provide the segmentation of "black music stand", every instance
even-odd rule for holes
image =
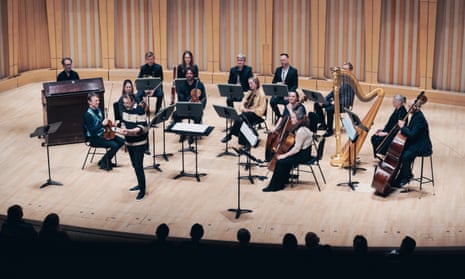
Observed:
[[[47,151],[48,176],[48,178],[46,182],[40,186],[41,189],[50,185],[58,186],[62,186],[63,184],[59,182],[55,181],[51,179],[50,162],[49,148],[48,139],[48,135],[51,134],[55,133],[59,128],[63,122],[59,122],[53,123],[48,125],[37,127],[34,132],[30,134],[30,137],[38,137],[38,138],[42,137],[45,139],[45,143]]]
[[[217,86],[221,97],[229,97],[235,100],[239,99],[242,100],[244,93],[241,85],[237,84],[218,84]],[[228,129],[228,120],[226,117],[226,125],[225,130],[227,133]]]
[[[346,112],[348,117],[350,117],[352,126],[358,127],[359,128],[368,133],[369,130],[368,127],[364,126],[358,115],[353,112],[349,109],[348,108],[344,108],[345,112]],[[356,153],[355,144],[354,147],[354,157],[353,175],[355,175],[357,170],[367,171],[366,170],[366,168],[357,167]]]
[[[215,127],[209,126],[205,129],[201,131],[192,131],[189,129],[178,128],[179,124],[185,125],[187,123],[174,123],[169,126],[168,131],[187,136],[194,136],[195,149],[197,150],[197,136],[208,136]],[[206,173],[198,173],[198,152],[194,152],[195,154],[195,169],[196,169],[194,174],[185,172],[184,163],[184,150],[183,146],[185,141],[182,141],[182,171],[177,175],[173,178],[175,179],[186,176],[187,177],[195,177],[199,183],[201,176],[206,176]],[[201,127],[205,125],[197,124],[187,124],[187,125],[195,128],[197,125]]]
[[[149,90],[154,90],[154,92],[162,85],[161,80],[161,78],[157,77],[145,77],[141,78],[137,78],[135,81],[135,86],[137,90],[137,92],[144,92],[145,97],[147,93],[144,91]],[[150,96],[146,96],[148,97],[147,104],[148,108],[147,112],[147,116],[149,116],[150,112]]]
[[[244,151],[241,149],[237,149],[233,147],[234,151],[237,153],[238,161],[237,166],[238,164],[237,177],[237,208],[231,208],[227,211],[236,212],[235,218],[238,219],[242,213],[249,213],[253,212],[252,210],[248,209],[241,209],[240,206],[240,181],[241,177],[240,170],[240,158],[241,154],[244,154]]]
[[[322,93],[317,91],[306,89],[302,89],[303,92],[306,97],[310,100],[316,103],[320,103],[324,105],[327,105],[328,103],[326,99],[322,94]]]
[[[288,89],[287,85],[283,83],[278,83],[276,84],[272,83],[274,84],[263,84],[262,87],[264,92],[266,96],[269,96],[274,97],[272,96],[281,97],[287,97],[288,95]],[[272,111],[272,118],[274,123],[275,123],[277,119],[273,119],[275,118],[274,113],[274,111]]]
[[[188,119],[188,123],[190,123],[190,120],[194,117],[199,117],[201,116],[203,112],[203,108],[202,103],[192,102],[178,102],[175,104],[176,108],[176,113],[179,117]],[[189,146],[185,151],[183,146],[181,152],[188,151],[195,152],[193,153],[197,152],[197,148],[192,148],[192,146]]]
[[[166,153],[165,128],[165,121],[169,119],[174,111],[175,106],[174,104],[160,110],[158,114],[156,115],[152,121],[151,126],[156,128],[156,124],[162,122],[163,128],[163,153],[161,154],[155,154],[155,156],[161,156],[166,160],[164,161],[169,161],[167,157],[172,156],[174,155],[171,153]]]
[[[252,164],[256,164],[254,165],[259,166],[264,162],[261,160],[257,159],[250,153],[251,147],[257,147],[259,143],[258,137],[254,134],[252,129],[244,122],[243,122],[240,129],[241,134],[247,141],[245,145],[245,148],[241,150],[242,154],[246,155],[247,159],[245,165],[245,169],[248,170],[248,175],[244,176],[240,176],[240,179],[248,179],[254,185],[254,177],[262,181],[267,178],[266,176],[252,175],[251,169]],[[253,160],[255,163],[250,162]],[[240,166],[243,163],[239,163]]]
[[[228,130],[228,125],[229,121],[227,120],[235,121],[240,119],[235,109],[230,107],[225,106],[213,105],[213,106],[215,110],[219,116],[226,119],[226,133]],[[236,155],[228,150],[228,140],[225,144],[226,146],[225,151],[217,155],[217,157],[220,157],[224,155],[236,156]]]
[[[349,138],[351,142],[348,147],[349,157],[349,164],[348,168],[349,180],[348,182],[340,183],[337,184],[337,186],[348,186],[354,191],[355,191],[355,187],[357,187],[358,181],[352,181],[351,179],[352,175],[352,171],[355,176],[356,164],[356,152],[355,147],[356,149],[355,141],[356,141],[358,137],[358,133],[354,126],[354,124],[351,117],[347,116],[348,117],[341,118],[342,123],[346,130]],[[354,147],[354,152],[353,161],[352,163],[351,152],[350,146],[353,145]]]

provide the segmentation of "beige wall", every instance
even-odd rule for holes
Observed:
[[[421,90],[425,90],[434,102],[465,105],[465,92],[460,85],[462,60],[455,63],[458,70],[448,71],[449,80],[441,76],[441,82],[433,82],[444,72],[433,68],[435,56],[441,47],[440,41],[436,41],[436,23],[438,8],[445,9],[451,5],[453,9],[464,10],[460,0],[446,0],[447,4],[438,5],[437,0],[410,0],[406,1],[376,0],[309,0],[238,0],[234,1],[218,0],[86,0],[76,1],[54,0],[0,0],[2,40],[0,71],[0,91],[30,82],[52,80],[61,69],[60,59],[65,56],[71,56],[74,60],[74,66],[83,78],[98,76],[111,80],[119,80],[134,77],[138,68],[144,61],[144,53],[148,50],[155,51],[156,61],[164,67],[166,80],[172,80],[172,66],[181,62],[181,53],[186,49],[193,51],[195,62],[199,65],[202,80],[207,83],[226,82],[228,69],[235,64],[235,57],[240,52],[247,54],[247,62],[261,78],[263,82],[270,82],[274,70],[278,65],[280,52],[289,52],[291,65],[299,69],[300,87],[326,90],[331,87],[328,68],[349,60],[354,63],[357,75],[367,91],[376,87],[384,87],[388,95],[398,92],[414,97]],[[457,26],[441,22],[453,36]],[[462,58],[465,53],[456,46],[449,47],[458,53],[451,54]],[[26,21],[21,20],[27,13],[32,14]],[[433,84],[443,87],[439,90],[433,89]],[[458,31],[463,30],[463,21]],[[34,40],[27,40],[32,35]]]

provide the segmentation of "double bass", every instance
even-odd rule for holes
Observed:
[[[397,133],[393,139],[391,143],[383,160],[379,162],[378,166],[376,168],[375,173],[373,177],[372,186],[376,191],[375,193],[382,196],[386,196],[390,193],[391,187],[391,183],[393,183],[398,173],[401,162],[401,158],[405,144],[408,138],[400,132],[398,125],[396,125],[397,129],[392,129],[391,132],[395,131]],[[412,105],[409,109],[407,114],[403,120],[405,121],[410,113],[412,113],[419,109],[427,100],[426,96],[424,96],[424,91],[422,91],[417,97]],[[390,135],[386,136],[390,138]]]

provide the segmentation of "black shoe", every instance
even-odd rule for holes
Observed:
[[[231,140],[232,138],[230,134],[227,134],[223,139],[222,137],[221,142],[224,143],[225,143]]]
[[[149,149],[146,149],[144,152],[145,155],[151,155],[151,153]]]
[[[327,130],[325,134],[322,136],[327,137],[329,137],[333,135],[333,131],[331,130]]]
[[[137,185],[129,189],[129,191],[139,191],[140,189],[139,185]]]
[[[263,192],[272,192],[279,191],[279,189],[273,188],[272,188],[268,186],[268,187],[262,189]]]
[[[109,165],[103,163],[99,165],[99,168],[107,171],[111,171],[113,167],[112,166],[111,164]]]
[[[410,178],[403,178],[405,179],[401,179],[398,185],[400,186],[398,187],[402,187],[404,186],[410,182]]]
[[[188,140],[188,144],[191,145],[194,143],[194,137],[193,136],[189,136]]]
[[[137,196],[136,199],[137,201],[138,199],[138,201],[143,199],[145,195],[145,191],[140,191]]]

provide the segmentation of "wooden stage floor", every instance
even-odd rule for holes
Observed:
[[[351,246],[355,234],[365,234],[371,247],[397,247],[405,235],[415,237],[418,247],[450,247],[465,246],[465,194],[463,166],[465,155],[463,140],[465,136],[465,109],[461,107],[428,103],[422,108],[429,122],[434,152],[435,189],[428,183],[420,194],[417,183],[411,183],[409,193],[394,192],[386,198],[375,196],[370,186],[375,164],[368,137],[359,154],[361,165],[366,171],[358,171],[352,179],[361,182],[355,192],[348,187],[337,187],[338,183],[348,181],[348,171],[330,166],[329,157],[335,153],[335,137],[328,138],[322,163],[327,182],[319,193],[310,173],[301,174],[300,183],[283,191],[271,193],[261,192],[271,177],[266,168],[252,168],[252,175],[268,175],[268,180],[251,182],[241,178],[241,208],[254,210],[237,218],[228,208],[237,208],[237,158],[229,156],[217,157],[226,147],[219,141],[224,135],[224,119],[218,117],[213,108],[213,104],[225,105],[225,99],[219,96],[215,85],[207,85],[208,102],[204,117],[204,124],[215,126],[213,132],[199,141],[199,171],[207,173],[199,182],[190,177],[173,179],[181,170],[180,144],[177,135],[166,133],[166,152],[175,154],[166,161],[160,157],[155,158],[163,172],[152,169],[146,170],[148,195],[141,202],[136,202],[135,195],[127,190],[137,182],[127,154],[122,149],[116,154],[119,166],[110,172],[99,170],[95,161],[81,170],[87,147],[82,143],[50,147],[52,179],[64,183],[62,187],[54,186],[38,189],[48,179],[46,150],[39,139],[28,137],[35,128],[42,125],[41,83],[34,83],[0,93],[2,117],[0,121],[0,145],[2,149],[0,157],[0,213],[6,215],[7,208],[14,204],[22,205],[26,219],[41,220],[50,212],[59,214],[62,224],[82,227],[152,235],[159,223],[168,223],[171,237],[188,237],[191,225],[198,222],[205,227],[204,239],[234,241],[238,228],[249,228],[254,243],[280,243],[284,234],[290,232],[296,235],[300,245],[304,244],[304,235],[312,230],[320,236],[321,242],[336,246]],[[392,110],[390,97],[386,97],[369,134],[383,126]],[[112,88],[111,101],[118,99],[122,82],[105,82],[107,106]],[[261,144],[251,152],[254,156],[263,159],[266,135],[260,130]],[[185,155],[187,173],[194,171],[194,154],[188,151]],[[354,111],[362,116],[372,103],[362,103],[356,100]],[[156,128],[156,154],[162,153],[162,129]],[[151,167],[154,158],[146,155],[144,164]],[[308,111],[314,103],[305,102]],[[238,145],[235,137],[230,145]],[[248,175],[242,167],[241,174]]]

